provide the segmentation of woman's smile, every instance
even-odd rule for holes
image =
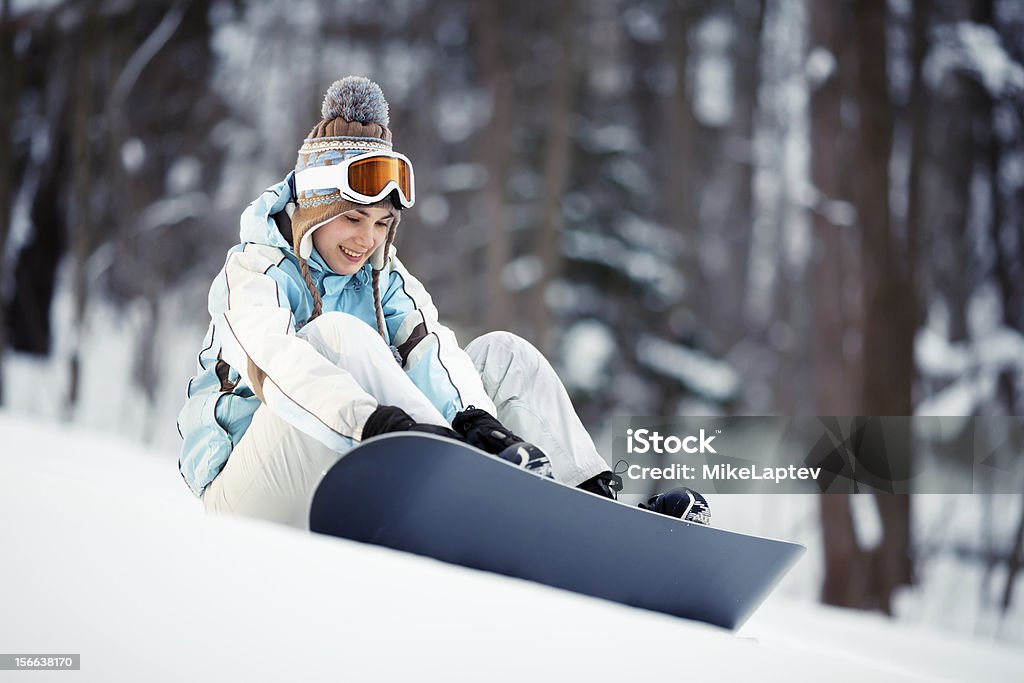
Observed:
[[[367,251],[358,251],[350,249],[340,244],[340,249],[347,258],[354,263],[359,261],[366,255]]]

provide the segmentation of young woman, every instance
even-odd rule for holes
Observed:
[[[326,92],[321,118],[300,147],[296,167],[283,181],[262,193],[242,214],[240,243],[232,248],[208,295],[211,321],[178,423],[184,441],[179,466],[184,479],[208,511],[234,512],[306,528],[311,497],[326,470],[346,451],[370,436],[397,430],[420,430],[460,440],[562,482],[611,497],[611,473],[573,409],[566,391],[548,362],[527,341],[506,332],[487,333],[461,349],[453,333],[441,324],[429,294],[398,260],[393,242],[402,212],[415,204],[413,164],[393,149],[386,102],[378,86],[364,78],[350,77],[335,82]]]

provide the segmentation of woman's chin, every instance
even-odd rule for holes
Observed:
[[[364,264],[364,260],[360,260],[359,262],[353,262],[346,260],[333,259],[333,262],[328,264],[334,272],[340,275],[351,275],[357,272]]]

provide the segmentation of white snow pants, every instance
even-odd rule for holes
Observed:
[[[495,404],[499,421],[514,433],[542,449],[550,459],[555,479],[574,487],[608,468],[575,412],[565,389],[549,362],[528,342],[508,332],[491,332],[472,341],[465,349],[482,379],[484,389]],[[342,455],[293,427],[264,405],[258,408],[247,431],[233,450],[222,471],[206,489],[202,499],[207,512],[227,512],[274,521],[306,529],[312,495],[325,473]],[[315,346],[331,339],[365,339],[368,343],[346,344],[344,349],[319,349],[326,357],[338,359],[336,364],[348,371],[366,392],[383,405],[397,405],[419,422],[451,426],[394,360],[388,346],[365,322],[345,313],[324,314],[297,333]],[[339,326],[328,330],[322,326]]]

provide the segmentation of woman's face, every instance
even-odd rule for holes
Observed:
[[[341,214],[315,230],[312,237],[313,245],[330,268],[336,273],[343,275],[351,275],[361,269],[369,257],[385,240],[395,217],[392,210],[376,207],[358,207]]]

